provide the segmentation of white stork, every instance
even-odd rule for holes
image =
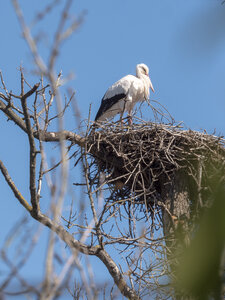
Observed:
[[[151,89],[154,93],[154,89],[149,76],[149,68],[144,63],[136,65],[136,76],[128,75],[122,78],[111,86],[106,92],[102,99],[100,107],[95,118],[95,121],[102,121],[113,118],[116,114],[120,114],[120,117],[122,121],[122,116],[125,111],[129,112],[128,113],[128,120],[129,124],[132,124],[132,118],[131,114],[134,106],[138,101],[144,101],[149,99],[150,93],[149,89]]]

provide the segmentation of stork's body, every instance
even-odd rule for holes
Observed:
[[[102,100],[101,105],[96,116],[95,121],[104,121],[113,118],[116,114],[120,114],[121,118],[124,112],[127,111],[131,123],[131,113],[135,104],[139,101],[144,101],[149,99],[150,92],[149,91],[150,87],[154,93],[154,90],[151,81],[149,77],[149,71],[148,67],[144,64],[138,64],[136,68],[136,76],[128,75],[122,78],[111,86],[106,92]]]

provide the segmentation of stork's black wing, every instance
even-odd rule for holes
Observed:
[[[117,94],[109,98],[105,98],[105,97],[107,93],[106,93],[103,98],[99,109],[96,115],[95,120],[96,121],[107,111],[115,104],[120,100],[125,98],[126,96],[126,94],[124,93]]]

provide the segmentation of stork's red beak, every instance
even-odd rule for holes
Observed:
[[[153,92],[155,92],[151,81],[149,77],[150,83],[150,87]]]

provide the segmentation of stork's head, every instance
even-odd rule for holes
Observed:
[[[140,65],[139,63],[136,67],[136,73],[137,77],[139,77],[140,79],[141,75],[145,75],[149,76],[149,70],[148,66],[142,63]]]
[[[154,93],[154,89],[151,81],[149,75],[149,70],[148,66],[142,63],[136,66],[136,76],[141,79],[141,78],[145,78],[145,80],[147,80],[149,87]]]

